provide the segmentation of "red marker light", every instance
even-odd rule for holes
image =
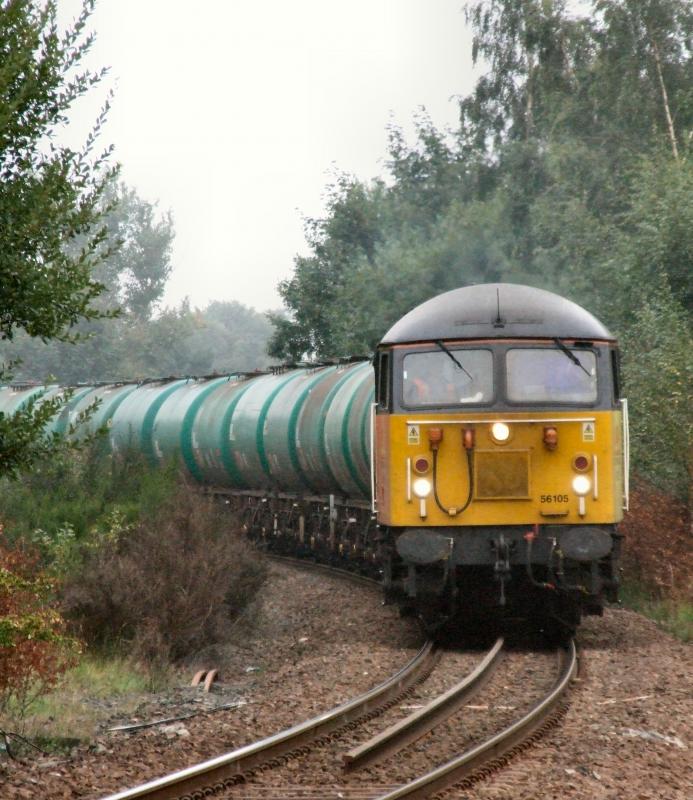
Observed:
[[[573,460],[573,465],[576,470],[582,472],[586,471],[590,465],[590,459],[585,455],[581,454],[576,456]]]
[[[421,474],[425,473],[429,470],[430,466],[428,459],[424,457],[421,457],[416,459],[414,463],[414,468],[416,472]]]

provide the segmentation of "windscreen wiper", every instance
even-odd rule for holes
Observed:
[[[461,370],[468,376],[470,380],[474,380],[473,376],[468,372],[449,349],[445,346],[441,340],[436,340],[435,343],[442,351],[448,355],[451,360],[455,363],[457,367]]]
[[[592,377],[589,372],[582,364],[575,354],[558,338],[554,338],[553,340],[556,345],[559,349],[562,352],[576,365],[580,367],[589,377]]]

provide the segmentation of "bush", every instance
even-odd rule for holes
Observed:
[[[54,582],[37,568],[37,558],[26,550],[8,547],[6,543],[0,541],[0,715],[22,718],[31,701],[54,686],[58,678],[71,664],[78,650],[77,642],[65,635],[65,623],[57,608]]]
[[[621,526],[624,537],[623,562],[624,576],[627,583],[638,586],[656,600],[690,600],[693,593],[693,553],[690,547],[690,510],[685,503],[641,480],[635,483],[631,498],[631,506]]]
[[[105,540],[103,546],[86,553],[81,571],[67,578],[63,591],[65,613],[87,643],[98,646],[127,645],[135,656],[153,664],[179,660],[205,647],[228,639],[234,621],[253,598],[265,578],[265,568],[261,559],[240,534],[240,525],[218,502],[182,485],[157,508],[144,512],[136,524]]]
[[[622,600],[624,604],[650,617],[684,641],[693,639],[693,606],[690,601],[693,594],[693,553],[690,548],[690,509],[687,504],[658,489],[651,484],[637,480],[631,496],[631,507],[620,528],[624,534]]]
[[[143,510],[152,510],[176,489],[177,471],[175,463],[164,469],[152,469],[139,453],[127,453],[117,459],[104,455],[102,443],[97,441],[84,451],[60,453],[40,463],[19,482],[4,480],[0,483],[0,521],[4,522],[8,538],[12,541],[33,541],[42,553],[46,564],[52,565],[56,557],[55,548],[64,550],[71,538],[77,548],[110,527],[112,515],[121,516],[127,525],[135,522]]]

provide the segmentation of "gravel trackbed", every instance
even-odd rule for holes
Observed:
[[[3,757],[0,761],[0,797],[4,800],[44,800],[100,797],[235,748],[306,719],[380,682],[413,655],[424,638],[413,621],[400,618],[395,608],[381,606],[379,591],[291,566],[271,564],[269,579],[256,606],[238,627],[237,638],[224,647],[202,654],[189,668],[190,677],[197,667],[219,667],[221,681],[208,696],[182,685],[165,693],[140,697],[136,716],[124,716],[116,703],[105,709],[89,744],[75,748],[69,756],[40,757],[21,763]],[[693,649],[658,629],[654,623],[628,610],[608,610],[603,618],[587,618],[577,635],[583,668],[565,719],[547,737],[490,779],[463,793],[450,792],[450,797],[520,800],[552,798],[689,800],[693,795],[693,697]],[[142,728],[131,733],[106,731],[116,725],[195,713],[185,720]],[[481,714],[484,710],[470,708],[468,714]]]

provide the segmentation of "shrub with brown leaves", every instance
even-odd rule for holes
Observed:
[[[631,496],[631,507],[621,526],[624,536],[623,564],[626,580],[637,582],[659,599],[690,600],[693,593],[693,555],[690,510],[684,502],[642,481],[637,481]]]
[[[69,578],[63,591],[65,612],[87,643],[98,645],[126,645],[136,657],[149,662],[163,663],[182,659],[209,645],[228,640],[234,621],[253,598],[265,578],[265,567],[259,554],[246,542],[234,517],[214,500],[182,485],[174,496],[159,509],[156,516],[147,518],[89,554],[80,574]]]
[[[37,568],[37,556],[28,551],[0,541],[0,716],[8,715],[21,719],[31,701],[54,686],[59,677],[71,663],[78,649],[77,642],[65,635],[65,623],[57,608],[54,582]],[[0,539],[3,533],[0,524]]]

